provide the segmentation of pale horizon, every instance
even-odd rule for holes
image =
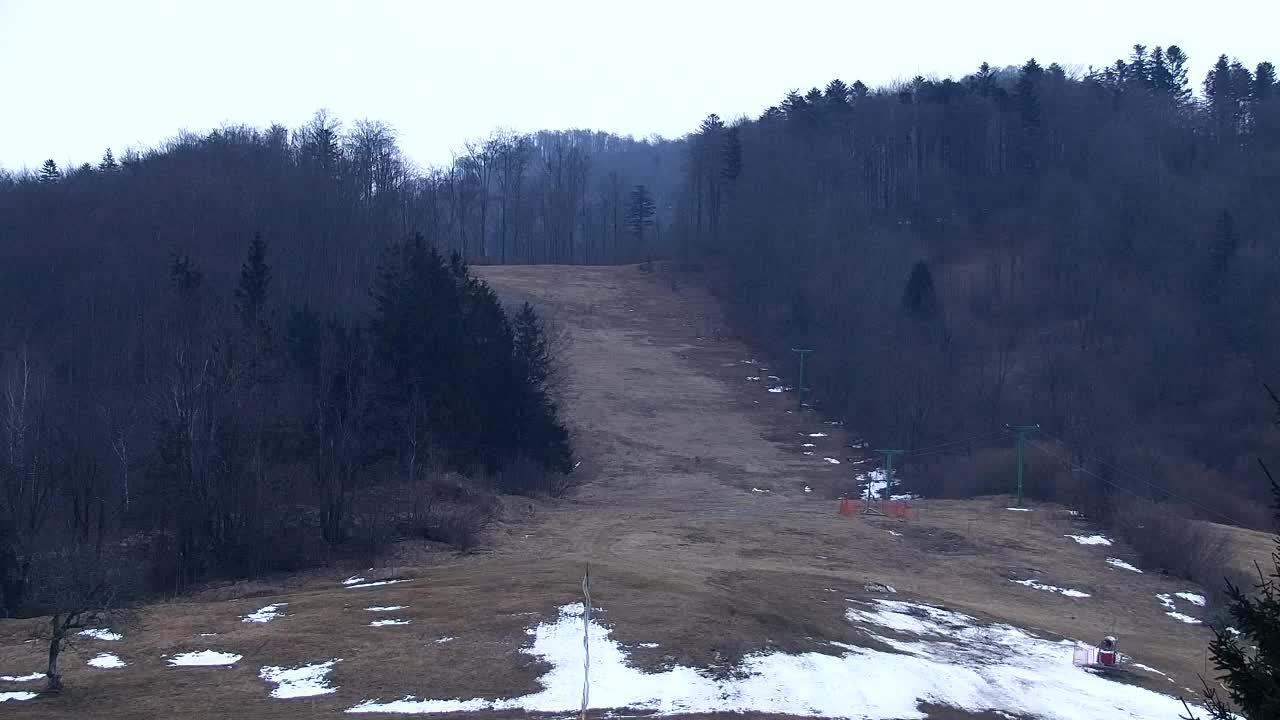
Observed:
[[[118,157],[127,148],[148,149],[184,130],[201,133],[226,124],[300,126],[323,107],[347,124],[366,117],[394,125],[404,154],[421,167],[444,165],[464,143],[503,127],[521,132],[581,128],[641,137],[680,137],[711,112],[728,119],[757,115],[791,90],[822,86],[835,78],[877,87],[916,76],[961,77],[985,61],[999,68],[1035,59],[1072,68],[1100,67],[1129,54],[1132,44],[1179,45],[1190,57],[1189,82],[1196,93],[1207,69],[1223,52],[1252,68],[1276,49],[1266,34],[1280,23],[1280,8],[1256,8],[1243,26],[1234,14],[1177,12],[1178,3],[1156,16],[1128,6],[1090,1],[1071,4],[1069,13],[1026,15],[1026,5],[1000,1],[978,7],[947,2],[861,7],[848,3],[794,1],[784,7],[724,2],[676,3],[665,0],[624,8],[580,0],[540,3],[276,2],[265,5],[233,0],[212,5],[137,0],[113,3],[0,0],[0,64],[22,71],[0,76],[0,94],[11,108],[0,120],[0,169],[35,169],[48,157],[63,167],[97,161],[109,146]]]

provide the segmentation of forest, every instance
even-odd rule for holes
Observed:
[[[1274,66],[1220,58],[1196,89],[1180,48],[1134,46],[1128,57],[1082,73],[1030,59],[1020,66],[983,66],[959,79],[919,78],[880,89],[834,79],[822,89],[794,90],[755,118],[710,116],[685,137],[639,139],[586,130],[499,132],[465,144],[446,168],[419,168],[398,149],[393,125],[369,119],[345,124],[323,109],[301,128],[227,126],[70,168],[48,160],[38,172],[0,172],[0,614],[46,610],[77,567],[116,573],[110,585],[127,595],[182,592],[204,581],[298,568],[347,553],[373,554],[396,537],[416,536],[470,548],[504,492],[561,495],[573,485],[571,438],[560,415],[555,329],[531,307],[506,307],[469,267],[494,263],[622,264],[662,258],[702,274],[725,302],[734,332],[783,364],[798,344],[812,348],[804,382],[814,405],[886,448],[955,450],[907,457],[906,476],[927,496],[1008,492],[1012,461],[1006,425],[1040,424],[1031,441],[1060,462],[1034,456],[1027,491],[1105,515],[1136,500],[1238,525],[1265,526],[1265,488],[1255,482],[1254,459],[1279,451],[1265,385],[1280,366],[1280,297],[1274,291],[1280,214],[1280,104]]]
[[[1263,61],[1251,69],[1222,55],[1194,93],[1181,49],[1136,45],[1128,57],[1078,75],[1033,60],[1000,71],[985,64],[960,80],[919,78],[874,92],[857,82],[791,92],[757,118],[726,123],[713,114],[691,137],[680,213],[681,251],[713,272],[737,330],[787,368],[796,366],[790,347],[812,347],[805,374],[816,402],[866,435],[873,446],[916,450],[954,443],[949,451],[908,456],[906,473],[926,495],[960,496],[1013,490],[1013,440],[1005,425],[1039,424],[1027,492],[1065,501],[1101,517],[1135,503],[1168,507],[1220,522],[1268,528],[1267,486],[1257,480],[1256,461],[1279,451],[1266,388],[1280,370],[1280,295],[1275,290],[1280,260],[1280,102],[1274,65]]]

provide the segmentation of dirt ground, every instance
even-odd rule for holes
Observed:
[[[578,598],[582,573],[590,566],[592,597],[619,642],[635,647],[634,660],[653,669],[678,662],[727,671],[746,653],[770,648],[831,652],[830,641],[864,642],[843,617],[843,597],[868,597],[867,583],[893,585],[900,598],[924,601],[1052,636],[1096,641],[1108,633],[1120,637],[1122,651],[1173,679],[1135,672],[1137,682],[1166,693],[1199,686],[1196,674],[1205,672],[1209,630],[1166,617],[1155,594],[1197,590],[1178,580],[1109,567],[1107,556],[1131,559],[1123,548],[1076,544],[1064,534],[1091,532],[1058,506],[1033,506],[1030,512],[1009,511],[1010,498],[915,502],[911,519],[838,515],[838,496],[853,489],[856,475],[875,466],[860,446],[855,417],[846,428],[798,407],[792,392],[768,393],[770,385],[795,384],[792,369],[753,364],[750,350],[727,336],[715,305],[693,278],[639,267],[518,266],[478,268],[506,300],[532,300],[566,332],[566,409],[576,437],[583,487],[567,501],[509,500],[483,551],[461,555],[408,544],[381,569],[338,568],[228,587],[193,599],[145,607],[118,642],[84,639],[65,656],[67,689],[62,696],[2,704],[4,715],[21,717],[148,718],[332,717],[367,699],[508,697],[535,690],[543,667],[520,651],[528,627]],[[307,699],[274,700],[257,670],[265,665],[291,665],[341,658],[330,677],[336,693]],[[41,645],[29,642],[34,621],[2,621],[0,625],[0,675],[20,675],[43,669]],[[174,653],[212,648],[245,656],[232,667],[172,668],[165,664]],[[1239,543],[1239,563],[1266,559],[1273,547],[1265,534],[1224,529]],[[287,602],[286,616],[266,624],[240,622],[240,616],[273,602]],[[340,584],[353,571],[371,579],[399,577],[410,582],[353,590]],[[116,653],[130,665],[117,671],[88,668],[84,660],[104,651]],[[1072,599],[1010,582],[1027,578],[1092,594]],[[369,627],[382,615],[410,620],[408,625]],[[941,708],[928,710],[933,718],[979,717]],[[406,605],[400,612],[371,613],[364,607]],[[0,683],[0,691],[38,689],[22,683]],[[1204,610],[1179,602],[1179,611],[1202,617]]]

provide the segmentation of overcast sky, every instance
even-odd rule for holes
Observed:
[[[386,120],[399,129],[401,146],[419,165],[442,164],[465,139],[483,136],[499,126],[528,131],[544,128],[588,127],[626,134],[680,136],[711,111],[727,118],[758,113],[792,88],[804,89],[836,78],[876,85],[917,75],[960,76],[986,60],[1001,67],[1035,57],[1044,64],[1102,65],[1127,54],[1132,43],[1179,45],[1190,55],[1195,88],[1214,58],[1225,51],[1251,67],[1265,58],[1280,63],[1280,1],[1256,0],[1232,4],[1229,13],[1204,0],[1032,2],[937,0],[860,1],[564,0],[377,1],[279,0],[0,0],[0,168],[37,167],[47,156],[65,162],[97,161],[106,147],[150,146],[184,128],[202,132],[226,122],[297,127],[324,106],[346,121],[364,117]]]

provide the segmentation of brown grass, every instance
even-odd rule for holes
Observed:
[[[195,599],[149,606],[121,643],[88,642],[68,656],[65,695],[3,707],[13,716],[118,718],[337,717],[344,708],[368,698],[509,696],[534,690],[542,668],[520,652],[526,627],[576,598],[582,571],[590,563],[593,597],[618,640],[631,645],[657,641],[659,649],[636,651],[635,661],[652,668],[680,662],[727,670],[745,653],[767,648],[829,651],[829,640],[858,641],[857,633],[842,619],[842,598],[863,596],[865,582],[893,584],[900,594],[1046,634],[1092,640],[1115,633],[1126,653],[1173,676],[1178,684],[1149,680],[1155,690],[1196,687],[1195,674],[1203,671],[1208,630],[1166,618],[1153,594],[1194,589],[1182,581],[1113,569],[1103,561],[1110,554],[1132,559],[1127,548],[1080,546],[1062,536],[1082,529],[1057,505],[1037,505],[1028,513],[1007,512],[1008,498],[920,501],[918,521],[838,516],[836,497],[853,490],[860,452],[850,448],[857,429],[830,426],[746,376],[774,374],[792,381],[790,369],[744,365],[751,351],[725,336],[717,309],[693,281],[627,268],[523,266],[480,269],[500,292],[514,299],[535,298],[571,335],[565,403],[577,437],[585,484],[566,500],[502,497],[498,521],[476,553],[458,554],[424,543],[405,543],[383,568],[362,575],[414,577],[413,582],[363,590],[343,590],[338,581],[360,568],[344,567],[219,588]],[[260,666],[312,662],[343,657],[332,676],[337,693],[312,699],[272,700],[257,673]],[[39,647],[23,643],[31,622],[3,621],[0,625],[0,674],[21,674],[42,667]],[[245,654],[234,668],[168,668],[161,656],[209,647]],[[1266,558],[1271,549],[1263,534],[1218,528],[1237,548],[1233,563]],[[371,629],[365,606],[402,604],[408,625]],[[1094,593],[1085,601],[1027,589],[1008,580],[1029,577]],[[287,617],[265,625],[240,623],[239,616],[274,601],[289,602]],[[92,670],[82,663],[100,649],[118,652],[131,666],[119,671]],[[938,709],[936,717],[983,717]],[[814,442],[814,456],[804,456],[801,442]],[[444,645],[433,642],[445,634],[459,639]]]

